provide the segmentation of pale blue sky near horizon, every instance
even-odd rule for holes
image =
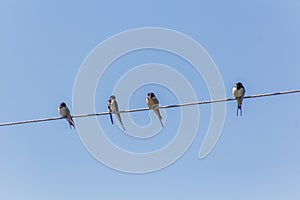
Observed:
[[[0,123],[14,121],[58,116],[57,107],[61,101],[66,101],[72,112],[72,92],[77,73],[85,58],[99,43],[112,36],[126,30],[144,27],[161,27],[175,30],[188,35],[204,47],[219,69],[226,89],[226,95],[231,98],[231,89],[236,81],[243,81],[247,95],[296,89],[300,89],[299,79],[300,69],[300,2],[296,0],[281,1],[257,0],[249,2],[233,0],[225,1],[150,1],[36,1],[2,0],[0,4],[0,50],[1,56],[0,79],[2,94],[0,101]],[[73,199],[205,199],[209,200],[228,199],[270,199],[274,200],[285,199],[297,200],[300,196],[300,120],[299,93],[279,96],[244,100],[242,117],[236,117],[236,102],[228,102],[225,124],[220,139],[211,153],[203,160],[198,160],[198,153],[209,123],[210,115],[210,105],[198,106],[201,113],[199,130],[193,143],[180,159],[168,167],[152,173],[142,174],[129,174],[116,171],[98,162],[85,148],[76,132],[70,129],[65,120],[4,127],[0,127],[0,199]],[[140,64],[152,62],[167,64],[182,72],[195,88],[198,100],[207,100],[209,95],[203,80],[197,77],[185,62],[165,52],[146,50],[125,56],[111,66],[110,70],[123,65],[123,72]],[[107,116],[99,118],[99,122],[112,133],[109,137],[119,145],[125,148],[141,152],[158,148],[170,141],[174,136],[173,130],[177,125],[169,117],[164,131],[150,142],[136,140],[121,134],[116,127],[111,125]],[[178,103],[176,97],[165,88],[155,85],[148,85],[138,90],[130,101],[130,108],[145,107],[145,92],[152,88],[156,91],[162,105]],[[106,111],[106,102],[112,90],[112,85],[97,88],[95,99],[97,112]],[[138,124],[145,124],[149,121],[148,112],[132,114]],[[170,109],[166,112],[179,122],[176,116],[179,111]],[[122,72],[115,72],[111,84],[119,78]],[[104,80],[109,80],[112,73],[108,70]]]

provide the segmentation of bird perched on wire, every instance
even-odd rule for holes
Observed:
[[[67,103],[63,102],[61,103],[60,104],[58,108],[58,111],[60,115],[62,118],[66,118],[66,119],[69,123],[71,129],[73,125],[74,130],[75,128],[75,124],[70,113],[70,111],[66,105],[66,104]]]
[[[245,94],[245,89],[242,83],[241,82],[237,82],[233,88],[232,91],[233,97],[234,95],[235,99],[237,99],[237,115],[238,117],[238,112],[240,109],[240,114],[242,117],[242,104],[243,98]]]
[[[160,121],[162,127],[163,127],[162,118],[160,112],[158,108],[159,106],[159,102],[155,95],[153,94],[155,93],[150,92],[152,93],[148,93],[148,95],[146,99],[146,103],[149,108],[149,109],[153,109],[153,110],[158,117]]]
[[[124,131],[126,131],[126,130],[122,122],[121,117],[119,111],[118,104],[116,100],[116,97],[113,95],[111,96],[110,97],[107,104],[108,105],[108,109],[110,116],[111,123],[113,124],[113,120],[112,113],[114,113],[117,117]]]

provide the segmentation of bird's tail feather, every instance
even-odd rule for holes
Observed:
[[[73,117],[67,117],[67,121],[69,122],[70,128],[74,127],[72,128],[76,129],[75,126],[75,124],[72,118]]]
[[[238,114],[240,110],[240,116],[242,116],[242,107],[238,107],[237,110],[237,116],[239,116],[239,114]]]
[[[112,113],[109,113],[111,122],[113,125],[113,120]]]
[[[237,111],[237,115],[238,117],[238,112],[240,109],[240,116],[242,116],[242,103],[243,99],[242,98],[238,98],[237,101],[238,106]]]

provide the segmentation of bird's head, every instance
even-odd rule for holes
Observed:
[[[66,103],[65,102],[61,102],[59,108],[61,108],[66,107]]]
[[[150,95],[151,98],[155,97],[154,93],[151,92]]]
[[[241,82],[237,82],[235,85],[238,89],[244,86],[243,85]]]

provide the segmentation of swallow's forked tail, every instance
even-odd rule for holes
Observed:
[[[237,110],[237,116],[239,116],[238,113],[239,109],[240,111],[240,116],[242,116],[242,107],[238,107]]]
[[[66,118],[69,123],[71,130],[73,126],[74,129],[76,129],[75,126],[75,124],[72,118],[73,117],[66,117]]]
[[[237,109],[237,115],[238,117],[238,112],[240,109],[240,116],[242,116],[242,99],[243,101],[242,97],[241,97],[237,99],[238,108]]]
[[[113,125],[113,120],[112,113],[109,113],[111,122]]]

